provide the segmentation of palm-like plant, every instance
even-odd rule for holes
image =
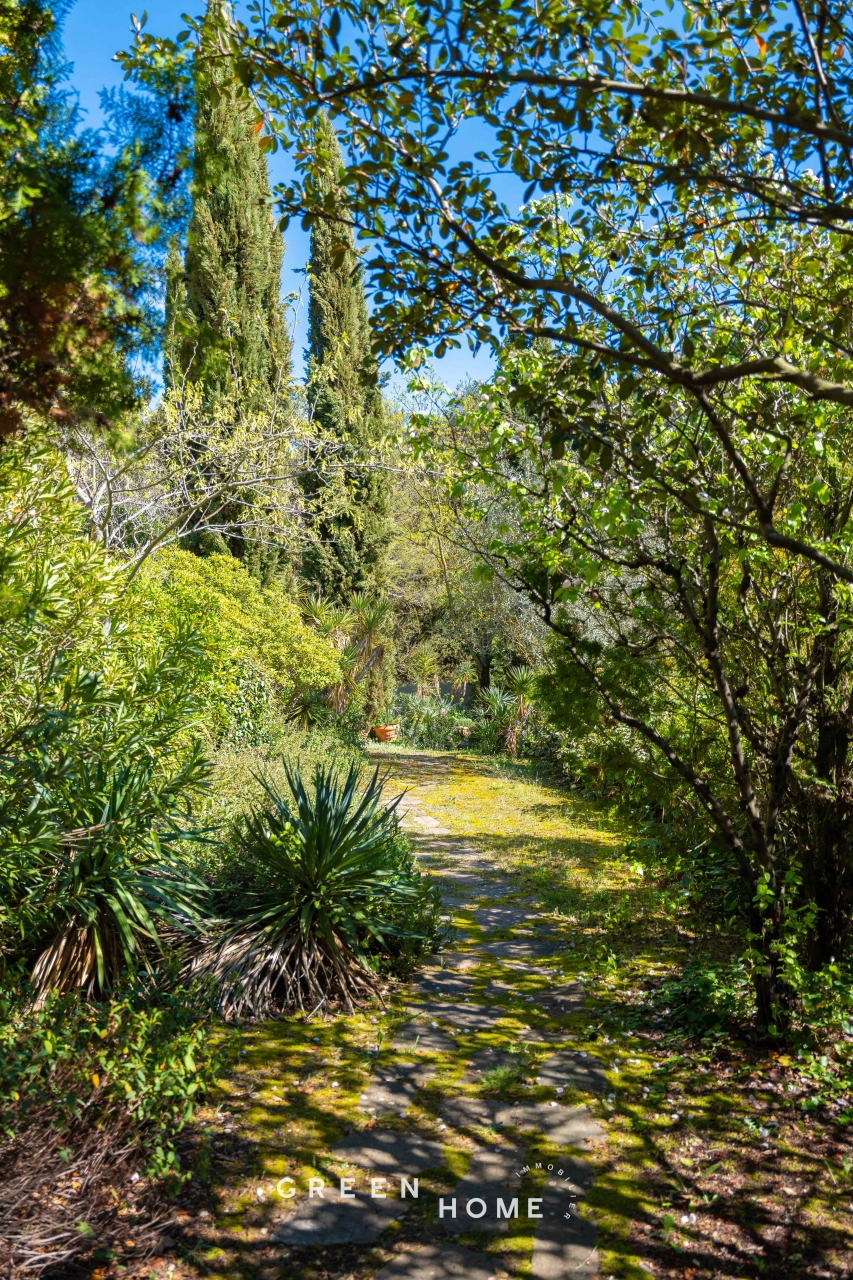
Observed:
[[[161,928],[187,930],[196,914],[195,901],[204,887],[170,855],[170,843],[194,834],[189,805],[210,772],[197,746],[184,740],[196,706],[190,665],[197,652],[193,639],[185,637],[170,648],[141,661],[137,668],[109,681],[60,659],[53,661],[39,689],[42,700],[36,714],[11,729],[0,749],[0,913],[4,925],[13,924],[23,953],[37,956],[31,978],[40,1003],[50,991],[81,991],[92,998],[113,987],[123,970],[150,966],[150,954],[159,948]]]
[[[430,641],[423,641],[414,647],[409,656],[409,669],[416,683],[416,696],[423,697],[428,693],[439,693],[439,669],[438,656]]]
[[[477,679],[477,671],[473,662],[468,658],[459,663],[454,670],[451,678],[452,682],[451,687],[454,694],[461,693],[463,702],[467,696],[468,689]]]
[[[514,698],[513,713],[507,732],[506,743],[510,755],[518,756],[523,748],[527,723],[534,706],[536,687],[536,675],[530,668],[525,666],[513,666],[506,674],[505,680],[508,690]]]
[[[350,610],[315,595],[303,600],[302,611],[307,622],[320,634],[326,638],[338,649],[343,649],[349,642],[354,619]]]
[[[352,1012],[355,1001],[377,994],[377,980],[366,951],[371,939],[383,946],[390,936],[403,934],[392,918],[417,903],[423,892],[418,875],[400,869],[393,853],[398,798],[389,804],[382,803],[383,779],[377,770],[359,793],[359,769],[351,767],[342,781],[332,768],[316,767],[311,792],[305,787],[299,771],[286,770],[289,798],[265,784],[268,805],[263,812],[246,820],[244,853],[262,870],[265,884],[247,918],[231,928],[191,963],[192,972],[213,974],[219,986],[222,1012],[229,1017],[260,1017],[297,1007],[307,1017],[331,1002],[341,1002]]]
[[[478,698],[478,704],[483,713],[490,718],[499,721],[508,721],[513,709],[515,700],[512,694],[496,685],[493,685],[487,689],[481,691]]]

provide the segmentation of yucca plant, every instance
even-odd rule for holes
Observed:
[[[466,700],[469,686],[473,685],[477,679],[477,671],[473,662],[469,659],[463,659],[452,672],[451,687],[454,694],[461,693],[463,702]]]
[[[386,804],[381,800],[384,781],[377,770],[361,788],[359,769],[353,765],[342,779],[333,767],[316,766],[312,788],[306,788],[299,771],[285,768],[289,797],[265,783],[266,807],[246,820],[241,853],[244,860],[255,867],[260,885],[249,904],[248,914],[192,961],[191,972],[213,975],[219,988],[221,1009],[226,1017],[261,1017],[296,1009],[309,1017],[327,1005],[341,1003],[352,1013],[356,1002],[378,993],[378,980],[369,950],[386,947],[391,938],[417,938],[418,930],[399,922],[415,914],[427,891],[416,871],[402,864],[394,849],[398,838],[396,810],[400,797]]]
[[[423,641],[414,647],[409,656],[409,669],[416,683],[416,694],[419,698],[431,693],[439,694],[439,664],[438,655],[429,641]]]
[[[536,688],[536,675],[531,668],[524,666],[514,666],[507,672],[505,677],[507,688],[514,699],[513,714],[507,731],[506,740],[507,749],[510,755],[518,756],[523,749],[528,719],[533,711]]]
[[[135,973],[149,966],[161,943],[162,929],[185,931],[191,926],[203,885],[182,868],[169,849],[174,843],[197,835],[191,809],[211,770],[189,733],[197,711],[193,667],[198,652],[192,635],[179,636],[173,644],[141,658],[130,652],[132,642],[100,633],[108,673],[92,672],[61,653],[48,655],[43,672],[37,666],[38,645],[21,635],[14,670],[19,680],[21,712],[0,720],[0,953],[34,965],[31,977],[38,1003],[52,990],[100,997],[112,988],[125,970]]]
[[[190,834],[177,830],[164,811],[165,788],[157,786],[154,768],[149,764],[135,765],[115,773],[97,764],[81,773],[82,793],[78,818],[85,803],[90,806],[87,826],[64,832],[40,866],[21,916],[52,930],[53,936],[34,964],[31,980],[39,1004],[49,992],[69,992],[79,989],[91,998],[113,988],[122,972],[150,968],[149,951],[160,949],[162,929],[186,928],[197,915],[198,896],[204,887],[168,853],[168,837]],[[172,780],[182,790],[201,775],[195,760]],[[168,830],[157,832],[157,820],[168,821]]]

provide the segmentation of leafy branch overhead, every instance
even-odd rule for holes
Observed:
[[[341,6],[272,4],[243,21],[223,18],[217,29],[192,26],[185,35],[209,61],[231,57],[262,111],[271,144],[292,149],[300,177],[277,192],[285,214],[315,223],[342,215],[327,204],[312,130],[323,111],[350,141],[339,175],[352,232],[363,240],[378,348],[385,353],[427,344],[440,354],[463,337],[499,348],[504,341],[548,339],[569,362],[561,383],[581,377],[592,405],[604,369],[621,375],[628,397],[635,378],[648,372],[660,388],[683,389],[694,401],[749,498],[748,524],[771,544],[824,564],[850,582],[846,531],[824,546],[784,527],[771,484],[762,488],[743,457],[744,435],[757,427],[773,439],[776,432],[739,416],[729,397],[746,384],[780,384],[808,417],[818,404],[853,404],[847,290],[853,186],[853,121],[850,108],[853,65],[846,10],[837,5],[777,11],[735,3],[722,14],[705,0],[651,15],[632,2],[611,6],[592,0],[580,6],[475,3],[452,12],[433,2],[406,7],[351,1]],[[727,281],[725,304],[731,324],[711,346],[699,342],[707,299],[688,284],[710,237]],[[140,33],[127,66],[154,56],[181,61],[181,46]],[[543,434],[558,445],[571,433],[557,402],[543,414]],[[583,419],[570,429],[594,448],[607,448]],[[779,255],[778,236],[796,247]],[[674,266],[681,274],[677,294],[671,287]]]

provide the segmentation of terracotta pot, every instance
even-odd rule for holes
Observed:
[[[399,725],[395,724],[379,725],[374,726],[373,731],[378,741],[383,742],[392,742],[397,740],[399,729]]]

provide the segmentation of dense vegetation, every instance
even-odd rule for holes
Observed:
[[[853,562],[851,239],[853,33],[846,8],[681,5],[678,30],[651,22],[632,2],[394,7],[373,0],[264,6],[245,25],[216,3],[175,42],[138,33],[124,64],[142,96],[112,97],[104,133],[82,130],[65,77],[59,17],[47,0],[4,0],[0,5],[0,994],[3,1007],[2,1134],[16,1205],[64,1162],[145,1159],[154,1185],[181,1178],[177,1137],[218,1069],[234,1019],[328,1015],[370,1000],[436,942],[438,917],[380,777],[364,772],[363,745],[373,730],[393,724],[403,744],[528,759],[569,787],[616,798],[640,831],[636,853],[713,917],[733,923],[733,955],[711,975],[686,970],[670,997],[697,1035],[725,1027],[820,1054],[848,1034],[853,974]],[[309,348],[304,380],[293,368],[279,212],[307,220]],[[493,377],[447,391],[428,364],[464,337],[494,350]],[[280,143],[292,150],[296,177],[272,197],[265,154]],[[392,354],[410,373],[406,395],[383,387],[379,358]],[[165,380],[159,392],[134,373],[156,354]],[[15,1245],[26,1251],[45,1223],[36,1214]],[[79,1247],[63,1224],[57,1260]],[[33,1166],[43,1146],[70,1154]]]

